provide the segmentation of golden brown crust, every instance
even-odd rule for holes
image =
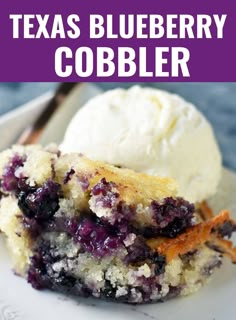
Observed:
[[[186,232],[180,235],[173,239],[164,239],[166,238],[152,239],[148,240],[148,245],[153,249],[159,252],[160,254],[165,255],[168,262],[175,258],[179,255],[185,254],[193,250],[197,247],[209,241],[214,241],[219,247],[223,246],[223,253],[227,254],[231,258],[233,262],[236,262],[236,248],[234,248],[231,242],[223,239],[219,236],[216,237],[212,230],[227,221],[232,221],[227,210],[223,210],[216,216],[209,220],[205,222],[200,223],[194,226],[189,228]]]
[[[201,211],[202,219],[203,217],[204,221],[208,220],[214,217],[214,215],[213,211],[210,207],[206,201],[204,201],[200,203],[200,207],[199,208]]]
[[[89,180],[89,187],[88,191],[104,177],[109,182],[113,182],[117,185],[117,189],[120,195],[120,199],[125,201],[128,204],[149,204],[152,199],[160,200],[166,197],[172,197],[176,196],[177,183],[173,179],[150,176],[146,174],[138,173],[128,169],[119,168],[97,161],[90,160],[77,154],[72,154],[68,155],[64,155],[57,160],[56,167],[56,172],[61,171],[60,168],[64,167],[62,171],[69,171],[71,167],[75,170],[77,175],[79,174],[87,176]]]

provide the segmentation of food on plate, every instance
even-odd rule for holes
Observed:
[[[191,203],[178,196],[176,181],[170,178],[151,176],[88,159],[78,153],[61,154],[54,145],[46,148],[35,146],[14,146],[0,154],[0,174],[1,186],[0,209],[0,229],[5,234],[14,265],[15,272],[24,277],[35,289],[49,289],[87,297],[92,296],[98,298],[129,303],[146,303],[166,300],[170,298],[195,292],[208,281],[216,268],[220,267],[224,254],[236,263],[236,250],[228,239],[235,228],[235,223],[230,217],[227,210],[214,217],[206,204],[196,207]]]
[[[163,91],[152,88],[143,88],[136,86],[129,89],[113,89],[92,99],[78,111],[69,125],[60,149],[64,152],[80,152],[91,159],[103,161],[110,164],[157,176],[167,176],[176,179],[179,185],[178,194],[189,201],[196,203],[207,199],[215,193],[221,176],[221,156],[211,126],[204,116],[191,104],[179,96]]]

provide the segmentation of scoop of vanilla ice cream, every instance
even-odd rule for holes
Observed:
[[[179,195],[192,202],[202,201],[215,193],[221,174],[221,156],[210,124],[194,106],[179,96],[163,91],[151,88],[142,88],[137,85],[127,90],[123,89],[111,90],[92,99],[77,112],[68,127],[61,148],[62,152],[80,152],[92,159],[100,160],[115,165],[130,168],[136,171],[154,175],[171,177],[176,179],[179,185]]]

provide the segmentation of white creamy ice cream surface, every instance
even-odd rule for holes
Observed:
[[[145,172],[152,175],[167,176],[175,178],[179,185],[179,195],[193,202],[202,201],[215,193],[221,174],[221,156],[210,124],[200,112],[191,104],[179,96],[160,90],[149,88],[142,88],[137,85],[127,90],[123,89],[111,90],[92,99],[76,113],[67,130],[61,148],[63,152],[81,152],[90,158],[107,162],[111,164],[126,167],[141,172]]]

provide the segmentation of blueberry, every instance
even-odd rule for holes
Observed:
[[[170,237],[174,237],[192,225],[192,220],[194,212],[194,205],[185,200],[181,198],[173,198],[169,197],[164,199],[162,203],[156,201],[152,201],[151,207],[153,214],[154,220],[156,221],[157,227],[156,229],[159,231],[159,235]]]
[[[56,273],[52,267],[52,266],[56,261],[60,261],[62,257],[56,253],[49,243],[42,241],[38,246],[30,260],[30,266],[28,272],[28,282],[36,289],[42,289],[47,288],[61,292],[74,294],[82,296],[87,297],[91,295],[91,291],[80,279],[76,279],[74,276],[69,274],[63,269]]]
[[[17,154],[16,153],[9,163],[5,168],[3,174],[1,185],[4,191],[12,192],[10,191],[16,192],[18,189],[18,184],[19,178],[15,176],[15,174],[16,170],[24,165],[25,158],[20,156]]]
[[[226,237],[230,238],[232,235],[232,233],[236,231],[236,224],[234,224],[234,223],[230,221],[227,221],[221,225],[217,230],[220,234],[222,237]]]
[[[67,289],[66,290],[66,291],[69,290],[75,286],[76,282],[76,278],[70,275],[66,274],[64,270],[62,270],[57,277],[54,278],[55,285],[59,287]]]
[[[29,192],[21,191],[18,196],[18,205],[19,207],[27,218],[33,218],[37,220],[47,220],[51,218],[59,208],[60,185],[56,183],[49,179],[49,180],[40,187],[33,191]]]
[[[165,256],[159,255],[158,253],[154,253],[151,257],[151,260],[155,265],[154,271],[157,276],[165,272],[166,260]]]
[[[150,248],[146,245],[145,241],[141,237],[137,237],[132,245],[127,248],[128,254],[125,260],[127,264],[132,263],[136,263],[141,262],[145,260],[149,257],[150,253]]]
[[[84,176],[77,176],[77,179],[83,191],[86,192],[88,190],[89,186],[89,181],[88,177]]]
[[[114,235],[111,228],[98,222],[88,218],[84,218],[83,220],[79,222],[76,230],[74,236],[75,241],[81,243],[85,250],[89,252],[98,257],[102,257],[112,252],[122,245],[122,239],[118,236]],[[75,224],[73,228],[75,231]]]
[[[92,188],[91,192],[93,196],[97,196],[96,203],[98,203],[104,207],[105,208],[112,208],[113,206],[116,202],[119,197],[119,193],[113,190],[116,186],[116,184],[112,182],[107,182],[105,178],[104,177],[101,181]]]
[[[175,218],[172,222],[168,224],[168,226],[160,230],[160,235],[165,236],[170,238],[174,238],[175,237],[182,232],[188,227],[192,225],[191,221],[190,221],[187,219]]]
[[[104,289],[102,291],[102,296],[103,294],[104,298],[111,299],[115,299],[116,291],[116,289],[112,287],[111,283],[107,280],[105,282]]]

